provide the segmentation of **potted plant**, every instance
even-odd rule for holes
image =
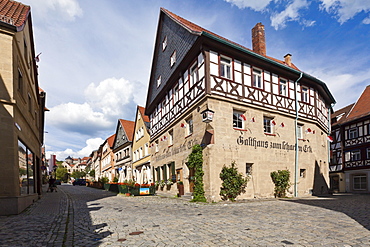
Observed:
[[[178,191],[178,196],[184,195],[184,188],[183,181],[177,181],[177,186],[179,193]]]

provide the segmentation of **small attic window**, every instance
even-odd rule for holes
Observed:
[[[337,122],[338,121],[342,118],[345,113],[342,113],[336,117]]]
[[[157,89],[161,84],[161,76],[159,76],[157,80]]]
[[[176,49],[172,54],[170,58],[170,60],[171,68],[176,62]]]
[[[167,45],[167,36],[165,36],[162,43],[162,51],[164,51],[166,49]]]

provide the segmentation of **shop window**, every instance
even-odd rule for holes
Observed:
[[[18,143],[19,165],[19,174],[20,190],[20,194],[30,194],[35,193],[35,188],[36,182],[34,179],[34,166],[35,162],[34,159],[34,155],[31,150],[29,150],[27,146],[22,142],[18,139]]]
[[[367,188],[367,179],[366,175],[354,175],[353,178],[353,190],[366,190]]]

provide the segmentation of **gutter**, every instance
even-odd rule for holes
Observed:
[[[302,78],[303,74],[301,71],[299,78],[294,82],[295,101],[295,144],[295,167],[294,186],[294,197],[298,197],[298,179],[299,175],[298,171],[299,167],[298,152],[298,120],[299,116],[298,111],[298,106],[297,91],[297,87],[298,81]]]

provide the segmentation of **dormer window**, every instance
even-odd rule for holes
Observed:
[[[171,68],[176,62],[176,49],[172,54],[170,58],[170,60]]]
[[[161,84],[161,76],[159,76],[157,80],[157,89]]]
[[[165,36],[162,43],[162,51],[164,51],[166,49],[167,45],[167,36]]]

